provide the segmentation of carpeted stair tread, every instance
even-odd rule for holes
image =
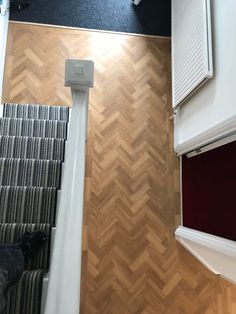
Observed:
[[[46,120],[24,119],[16,118],[0,118],[0,135],[31,137],[59,138],[63,139],[67,139],[67,122],[64,121]]]
[[[69,116],[69,108],[56,106],[27,105],[12,104],[4,104],[3,113],[3,118],[0,118],[0,244],[11,243],[17,243],[26,231],[44,230],[49,236],[49,240],[46,246],[33,258],[25,266],[25,271],[19,283],[7,293],[7,305],[2,314],[40,314],[43,277],[49,266],[51,239],[51,228],[55,223],[57,192],[60,187],[61,173],[61,167],[64,160],[65,142],[67,138],[67,132]]]
[[[7,295],[7,304],[3,314],[40,314],[41,301],[42,289],[42,285],[45,272],[44,270],[37,270],[33,271],[25,271],[21,279],[18,284],[10,289]]]
[[[36,255],[25,264],[25,269],[29,270],[40,269],[48,269],[49,265],[50,251],[51,224],[29,224],[7,223],[0,223],[0,244],[18,243],[26,231],[30,232],[35,231],[45,231],[48,236],[48,241],[44,248],[39,251]]]
[[[65,140],[62,139],[50,138],[26,137],[12,136],[0,136],[0,158],[18,158],[35,159],[58,160],[64,160]]]
[[[16,186],[0,186],[0,222],[5,223],[48,223],[55,224],[56,207],[57,197],[57,188],[52,188]]]
[[[59,188],[60,184],[61,168],[61,162],[59,161],[46,160],[24,159],[14,159],[0,158],[0,186],[11,186],[48,187],[55,187]]]
[[[28,104],[27,104],[4,103],[3,116],[6,117],[17,118],[28,119],[32,119],[53,120],[64,121],[68,122],[69,118],[69,108],[65,106],[50,106],[46,105]]]

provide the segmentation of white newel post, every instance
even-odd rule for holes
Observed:
[[[65,85],[71,87],[73,99],[73,105],[71,110],[68,141],[67,140],[64,172],[62,180],[61,193],[56,225],[56,230],[49,276],[49,283],[46,302],[45,314],[79,314],[80,298],[81,265],[82,243],[83,203],[84,193],[85,159],[86,140],[88,103],[89,88],[93,87],[94,65],[93,61],[75,60],[66,60]]]

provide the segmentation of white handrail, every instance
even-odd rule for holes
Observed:
[[[84,194],[85,157],[87,124],[88,100],[89,89],[93,84],[93,61],[66,60],[66,85],[72,87],[73,103],[70,119],[69,136],[67,144],[64,173],[62,181],[61,195],[57,219],[52,258],[49,276],[49,283],[45,310],[45,314],[79,314],[80,298],[81,264],[82,244],[82,233]]]

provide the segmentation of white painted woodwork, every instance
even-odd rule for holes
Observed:
[[[236,0],[230,0],[224,1],[220,0],[211,0],[212,22],[213,45],[214,65],[214,77],[203,86],[180,107],[175,116],[175,149],[178,154],[182,154],[221,138],[230,135],[236,131],[236,116],[235,93],[235,82],[236,64],[235,60],[236,50],[236,41],[232,34],[232,30],[236,29],[236,21],[235,17],[236,7]]]
[[[231,135],[218,140],[218,141],[210,143],[210,144],[203,146],[200,148],[196,150],[192,151],[189,153],[187,155],[188,158],[191,158],[197,155],[202,154],[206,152],[217,148],[233,142],[236,141],[236,133]]]
[[[57,215],[56,228],[54,239],[54,243],[49,275],[49,281],[46,302],[45,314],[63,314],[67,313],[74,314],[78,314],[80,305],[80,290],[81,268],[82,240],[83,209],[84,201],[85,154],[86,144],[87,122],[89,87],[93,86],[93,61],[86,61],[87,65],[82,61],[66,60],[66,76],[65,81],[67,86],[69,86],[69,81],[74,83],[71,85],[73,100],[73,105],[71,111],[69,129],[69,135],[67,143],[64,170],[62,181],[59,207]],[[69,66],[70,70],[67,71]]]
[[[178,227],[175,233],[176,239],[189,251],[202,263],[209,269],[215,273],[232,282],[236,284],[236,242],[216,236],[195,230],[189,228],[183,227]]]
[[[210,4],[210,0],[172,0],[172,91],[173,107],[175,108],[183,102],[213,75],[212,54],[211,25]]]

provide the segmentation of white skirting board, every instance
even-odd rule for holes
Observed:
[[[0,103],[2,99],[2,96],[3,76],[4,75],[5,55],[6,50],[7,34],[8,29],[9,13],[9,0],[3,0],[3,4],[0,6],[1,10],[0,19]]]
[[[230,136],[234,133],[236,132],[236,114],[224,120],[220,123],[213,126],[197,135],[185,142],[180,144],[179,137],[179,128],[181,117],[180,119],[180,114],[178,111],[175,117],[174,116],[175,130],[175,150],[178,155],[182,155],[198,148],[206,145],[213,142]]]
[[[177,228],[175,233],[176,239],[205,266],[216,274],[218,274],[224,278],[236,284],[236,242],[216,236],[181,226]]]

